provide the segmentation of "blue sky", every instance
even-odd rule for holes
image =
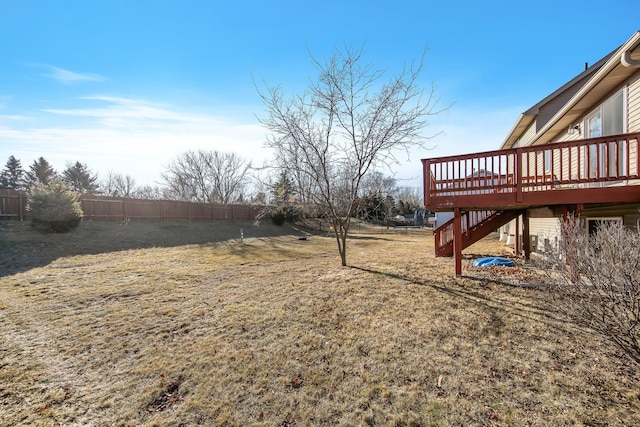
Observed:
[[[421,173],[420,158],[497,149],[519,115],[584,69],[585,61],[592,64],[626,41],[640,26],[638,1],[551,1],[525,2],[503,1],[302,1],[78,0],[0,0],[0,160],[2,167],[10,155],[16,156],[26,168],[42,155],[59,171],[69,162],[80,161],[103,177],[110,171],[133,176],[138,184],[155,184],[167,164],[181,152],[200,149],[234,152],[259,166],[273,154],[263,146],[266,132],[256,120],[264,111],[253,80],[282,86],[286,93],[300,93],[315,75],[308,53],[321,58],[340,46],[366,47],[366,60],[393,73],[428,49],[421,84],[427,91],[434,84],[442,106],[453,104],[448,111],[430,119],[425,135],[444,132],[427,143],[431,150],[413,149],[393,170],[401,185],[419,186]]]

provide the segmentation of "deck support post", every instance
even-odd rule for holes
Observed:
[[[519,257],[521,255],[520,246],[521,248],[520,230],[521,232],[520,221],[520,216],[517,216],[515,220],[515,235],[514,250],[514,254]]]
[[[460,208],[454,208],[454,218],[453,241],[454,250],[455,266],[455,277],[458,278],[462,276],[462,216]]]
[[[530,237],[530,233],[529,220],[528,211],[524,210],[522,215],[523,227],[523,242],[524,256],[525,260],[529,260],[531,252]]]

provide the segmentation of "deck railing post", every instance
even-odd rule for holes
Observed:
[[[523,163],[522,165],[523,150],[520,148],[516,149],[515,158],[514,172],[516,185],[516,201],[521,203],[523,196],[522,191],[522,187]]]
[[[640,135],[636,135],[634,138],[636,141],[636,170],[635,172],[636,176],[640,175]]]
[[[430,159],[422,159],[423,167],[423,188],[425,208],[430,205],[431,189],[431,179],[432,179],[431,175],[430,166],[431,162]]]

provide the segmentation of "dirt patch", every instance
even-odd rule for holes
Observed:
[[[151,413],[162,411],[183,400],[183,396],[180,392],[180,388],[185,378],[181,375],[165,384],[164,383],[164,374],[161,374],[161,381],[160,388],[164,388],[161,392],[147,407],[147,411]]]

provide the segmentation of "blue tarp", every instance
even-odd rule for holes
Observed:
[[[509,259],[500,257],[484,257],[486,258],[481,258],[474,260],[472,265],[476,267],[481,267],[502,266],[506,266],[511,267],[516,266],[515,262]]]

